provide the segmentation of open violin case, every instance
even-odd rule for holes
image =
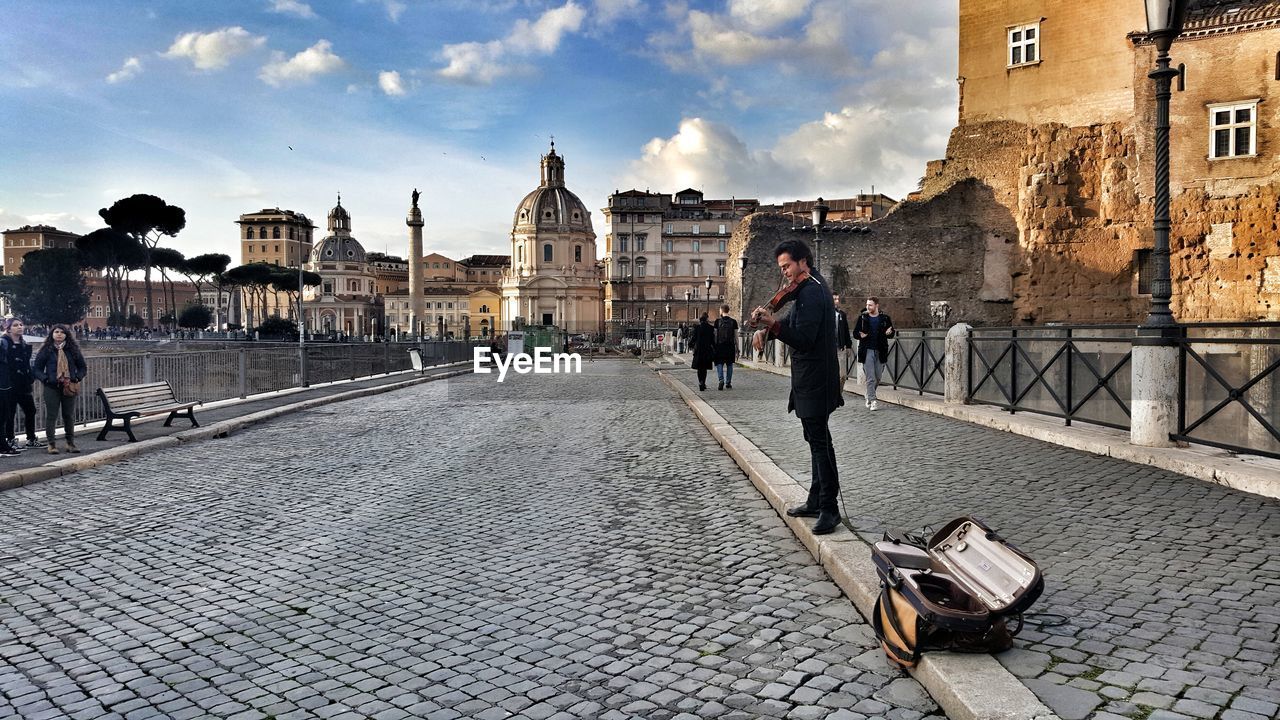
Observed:
[[[903,667],[914,667],[923,651],[941,649],[965,652],[996,652],[1008,649],[1022,626],[1022,614],[1044,591],[1044,578],[1035,562],[976,517],[966,516],[953,520],[927,539],[906,533],[888,532],[872,547],[872,558],[881,582],[881,593],[873,613],[873,626],[890,660]]]

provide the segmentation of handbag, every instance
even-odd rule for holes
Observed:
[[[80,382],[71,380],[67,380],[62,383],[61,387],[63,396],[68,397],[74,397],[78,395],[80,391]]]

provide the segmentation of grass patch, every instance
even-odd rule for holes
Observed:
[[[1094,680],[1104,672],[1104,669],[1092,665],[1089,669],[1077,676],[1077,677],[1088,680]]]

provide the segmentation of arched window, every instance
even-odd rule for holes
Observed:
[[[268,239],[268,232],[266,226],[260,226],[259,230],[258,237],[262,239]]]
[[[645,258],[638,258],[635,262],[635,277],[642,278],[646,276],[647,262]]]
[[[255,239],[254,231],[252,227],[246,227],[246,239]]]
[[[273,233],[272,235],[273,239],[280,239],[281,237],[280,227],[276,225],[273,229]]]
[[[575,257],[574,262],[578,263],[582,262],[582,245],[575,245]]]
[[[626,277],[631,275],[631,267],[629,262],[626,258],[619,260],[618,267],[618,277]]]
[[[553,254],[552,245],[548,243],[543,245],[543,262],[551,262]]]

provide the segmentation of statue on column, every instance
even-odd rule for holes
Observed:
[[[418,204],[420,193],[416,188],[412,192],[412,208],[418,208]]]

